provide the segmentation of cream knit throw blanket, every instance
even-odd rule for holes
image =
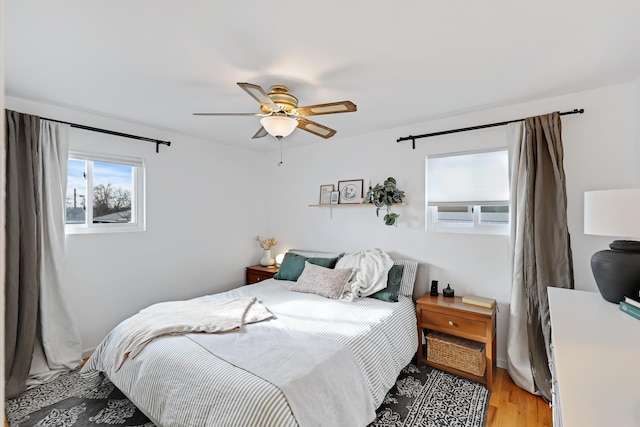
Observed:
[[[127,358],[133,359],[151,340],[161,336],[182,334],[198,332],[211,333],[231,331],[239,329],[242,325],[270,319],[274,316],[261,304],[254,298],[242,298],[219,300],[214,300],[204,297],[191,300],[159,303],[142,310],[137,314],[124,321],[121,338],[117,345],[116,350],[115,370],[118,371]]]

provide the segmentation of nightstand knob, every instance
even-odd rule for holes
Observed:
[[[454,326],[454,322],[450,320],[448,323],[450,326]]]

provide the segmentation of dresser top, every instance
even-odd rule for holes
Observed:
[[[556,288],[548,288],[553,343],[563,425],[567,427],[576,426],[584,427],[593,426],[640,426],[640,320],[620,311],[618,305],[605,301],[599,293]]]

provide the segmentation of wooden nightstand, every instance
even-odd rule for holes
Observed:
[[[493,379],[496,373],[496,307],[488,309],[462,303],[462,297],[445,298],[441,295],[433,296],[427,294],[416,301],[419,343],[417,358],[418,367],[424,364],[484,383],[489,391],[492,387]],[[440,364],[427,361],[425,351],[426,349],[422,342],[422,334],[423,330],[431,330],[484,343],[485,347],[486,367],[485,373],[482,377]]]
[[[277,266],[268,267],[260,265],[255,265],[253,266],[246,267],[246,284],[251,284],[259,282],[266,279],[272,278],[279,269]]]

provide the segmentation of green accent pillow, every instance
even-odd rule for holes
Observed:
[[[283,280],[296,281],[304,269],[305,265],[305,260],[312,264],[332,269],[335,267],[338,257],[332,258],[322,258],[314,257],[308,258],[301,255],[290,252],[287,252],[284,257],[278,272],[274,275],[274,279]]]
[[[400,286],[403,274],[404,265],[394,264],[391,268],[388,274],[387,283],[387,287],[369,296],[370,297],[389,302],[398,302],[398,298]]]
[[[334,269],[339,257],[331,258],[309,257],[311,258],[307,258],[307,261],[313,264],[327,268]]]

